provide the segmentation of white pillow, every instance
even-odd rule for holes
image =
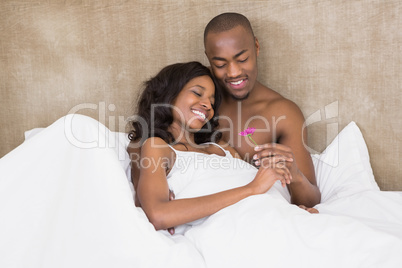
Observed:
[[[367,147],[361,132],[356,123],[352,121],[340,132],[322,154],[313,154],[312,158],[315,169],[316,177],[318,186],[321,192],[321,204],[329,200],[353,194],[361,191],[370,190],[380,190],[374,178],[373,172],[370,163]]]
[[[31,138],[42,131],[45,128],[34,128],[32,129],[24,132],[25,141],[26,140],[27,140]]]

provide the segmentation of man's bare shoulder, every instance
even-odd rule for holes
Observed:
[[[259,93],[260,97],[258,99],[258,104],[263,111],[272,115],[281,115],[281,114],[285,115],[289,113],[297,113],[295,114],[301,113],[301,111],[297,104],[290,100],[284,97],[277,92],[263,85]]]
[[[252,94],[254,95],[254,99],[255,99],[261,102],[270,102],[275,101],[281,99],[285,98],[284,97],[276,91],[260,83],[259,82],[257,86],[256,84],[255,90]]]
[[[289,135],[293,133],[298,133],[299,131],[295,132],[295,130],[300,130],[305,120],[304,116],[301,110],[298,105],[294,102],[284,97],[278,93],[270,89],[267,89],[267,92],[271,91],[274,93],[268,94],[272,97],[265,98],[261,98],[259,106],[258,114],[270,120],[273,125],[274,123],[276,127],[277,135],[280,136]]]
[[[286,98],[281,96],[280,98],[277,98],[266,103],[266,107],[270,112],[275,113],[283,114],[287,114],[292,113],[290,114],[297,113],[295,114],[301,113],[301,111],[298,105],[292,101]]]

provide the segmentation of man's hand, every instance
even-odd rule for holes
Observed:
[[[289,147],[283,144],[271,143],[260,145],[255,147],[256,154],[252,157],[257,167],[261,166],[262,160],[270,159],[271,162],[277,165],[282,161],[282,165],[285,165],[289,171],[292,177],[292,183],[287,186],[291,195],[291,204],[304,205],[308,207],[312,207],[319,203],[321,195],[315,180],[314,167],[308,152],[295,152]],[[296,162],[296,155],[299,155],[298,160],[301,164],[300,168]]]
[[[269,143],[267,144],[259,145],[255,147],[256,154],[253,157],[254,163],[258,168],[261,164],[262,159],[264,159],[264,165],[268,160],[270,165],[278,165],[282,164],[286,166],[290,172],[292,177],[296,177],[297,171],[298,173],[298,168],[296,164],[295,157],[292,151],[288,146],[280,144],[274,143]]]

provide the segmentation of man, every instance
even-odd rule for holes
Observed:
[[[260,165],[260,159],[270,157],[275,163],[275,156],[282,155],[287,156],[286,166],[292,174],[292,181],[288,187],[291,197],[291,202],[304,208],[312,207],[320,202],[321,195],[317,186],[311,157],[305,146],[307,139],[307,134],[304,125],[304,116],[296,104],[260,83],[257,79],[257,58],[259,54],[260,46],[258,41],[254,34],[249,21],[245,16],[235,13],[223,13],[212,19],[205,28],[204,35],[204,41],[205,53],[210,63],[212,71],[224,90],[223,101],[219,110],[220,120],[220,125],[224,140],[234,147],[245,161],[251,162],[255,161],[256,166]],[[260,146],[256,147],[245,137],[239,136],[238,133],[250,127],[257,130],[251,137]]]

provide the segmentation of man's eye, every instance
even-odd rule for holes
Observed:
[[[243,60],[239,60],[239,62],[243,63],[247,61],[248,60],[248,56],[247,58]]]
[[[224,67],[226,65],[224,64],[222,65],[215,65],[215,67],[219,69]]]

